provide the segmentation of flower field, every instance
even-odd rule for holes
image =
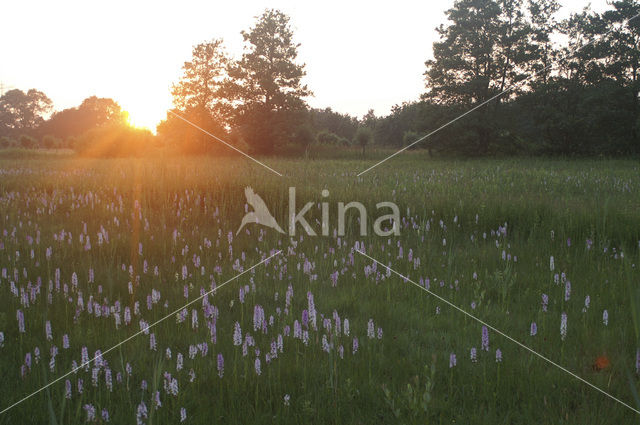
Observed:
[[[632,161],[584,160],[430,160],[408,153],[359,177],[355,175],[373,163],[357,160],[264,160],[284,177],[242,159],[149,159],[81,160],[68,157],[0,160],[0,411],[0,424],[136,423],[140,424],[281,423],[581,423],[633,423],[640,419],[640,340],[640,164]],[[236,233],[248,208],[243,192],[249,185],[262,197],[279,223],[287,223],[289,186],[297,189],[297,203],[314,202],[306,217],[318,236],[308,236],[300,226],[293,237],[253,223]],[[399,236],[361,235],[357,212],[348,213],[345,234],[338,236],[336,202],[360,201],[373,216],[378,202],[394,202],[400,209]],[[428,293],[432,292],[606,392],[607,396]],[[321,202],[330,202],[328,236],[321,236]]]

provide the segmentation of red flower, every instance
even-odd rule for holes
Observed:
[[[596,358],[595,362],[592,367],[594,371],[599,371],[609,367],[610,363],[609,358],[603,355]]]

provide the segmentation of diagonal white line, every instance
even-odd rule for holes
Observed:
[[[85,362],[37,390],[0,411],[0,415],[37,394],[75,372],[85,366],[93,362],[99,357],[101,357],[139,335],[147,331],[161,322],[174,315],[190,305],[200,300],[224,286],[228,283],[236,279],[276,256],[280,254],[283,250],[278,250],[278,251],[223,283],[215,288],[201,295],[172,312],[137,332],[108,349],[99,355]]]
[[[640,410],[636,409],[612,395],[608,393],[562,366],[558,364],[506,334],[464,310],[442,297],[408,278],[363,252],[358,250],[355,251],[359,253],[414,285],[460,312],[504,337],[533,354],[537,356],[594,389],[612,399],[636,413],[640,415]]]
[[[246,157],[271,171],[279,176],[283,176],[281,173],[275,170],[258,160],[223,140],[188,120],[179,114],[178,114],[171,110],[166,111],[206,134]]]
[[[469,114],[525,83],[540,73],[550,68],[556,64],[576,54],[583,49],[598,40],[602,39],[615,29],[613,27],[601,36],[592,40],[588,43],[581,46],[572,52],[569,52],[556,61],[556,63],[552,63],[546,66],[537,73],[531,75],[525,79],[508,87],[501,92],[486,100],[472,108],[431,132],[399,150],[358,174],[357,177],[359,177],[365,173],[408,149],[450,125]],[[631,21],[639,16],[640,16],[640,12],[632,17],[622,22],[621,27],[625,26]]]

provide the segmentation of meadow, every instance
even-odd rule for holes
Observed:
[[[0,160],[0,411],[50,383],[45,389],[0,414],[0,424],[142,423],[147,424],[327,423],[612,424],[639,422],[640,415],[509,341],[360,254],[359,249],[635,408],[640,410],[640,279],[640,163],[632,160],[493,159],[463,160],[430,159],[419,152],[408,152],[358,177],[373,160],[263,159],[283,177],[241,158],[82,159],[67,155],[29,159],[18,155]],[[247,207],[243,189],[249,185],[261,196],[280,223],[286,223],[289,187],[296,186],[298,206],[310,201],[316,204],[306,217],[319,234],[320,202],[331,202],[329,236],[309,236],[299,227],[294,237],[252,223],[235,235]],[[377,202],[396,202],[401,212],[400,236],[360,235],[357,214],[349,214],[345,236],[338,236],[335,206],[337,202],[361,201],[374,219]]]

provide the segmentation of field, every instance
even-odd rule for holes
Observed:
[[[613,424],[638,422],[640,415],[568,374],[363,256],[358,249],[631,406],[639,410],[640,283],[640,163],[629,160],[433,160],[410,152],[357,177],[373,160],[263,160],[285,176],[281,177],[245,159],[78,159],[68,156],[0,159],[0,398],[3,410],[46,385],[45,389],[0,414],[0,423],[68,424],[89,423],[328,423]],[[248,185],[262,197],[281,226],[288,221],[289,187],[295,187],[298,211],[306,201],[314,204],[306,218],[319,235],[309,236],[300,226],[294,237],[251,223],[235,234],[247,209],[244,190]],[[348,212],[345,236],[337,236],[337,202],[359,201],[367,208],[369,231],[378,214],[376,203],[395,202],[400,210],[399,236],[361,235],[355,211]],[[321,202],[329,203],[329,236],[320,236]]]

